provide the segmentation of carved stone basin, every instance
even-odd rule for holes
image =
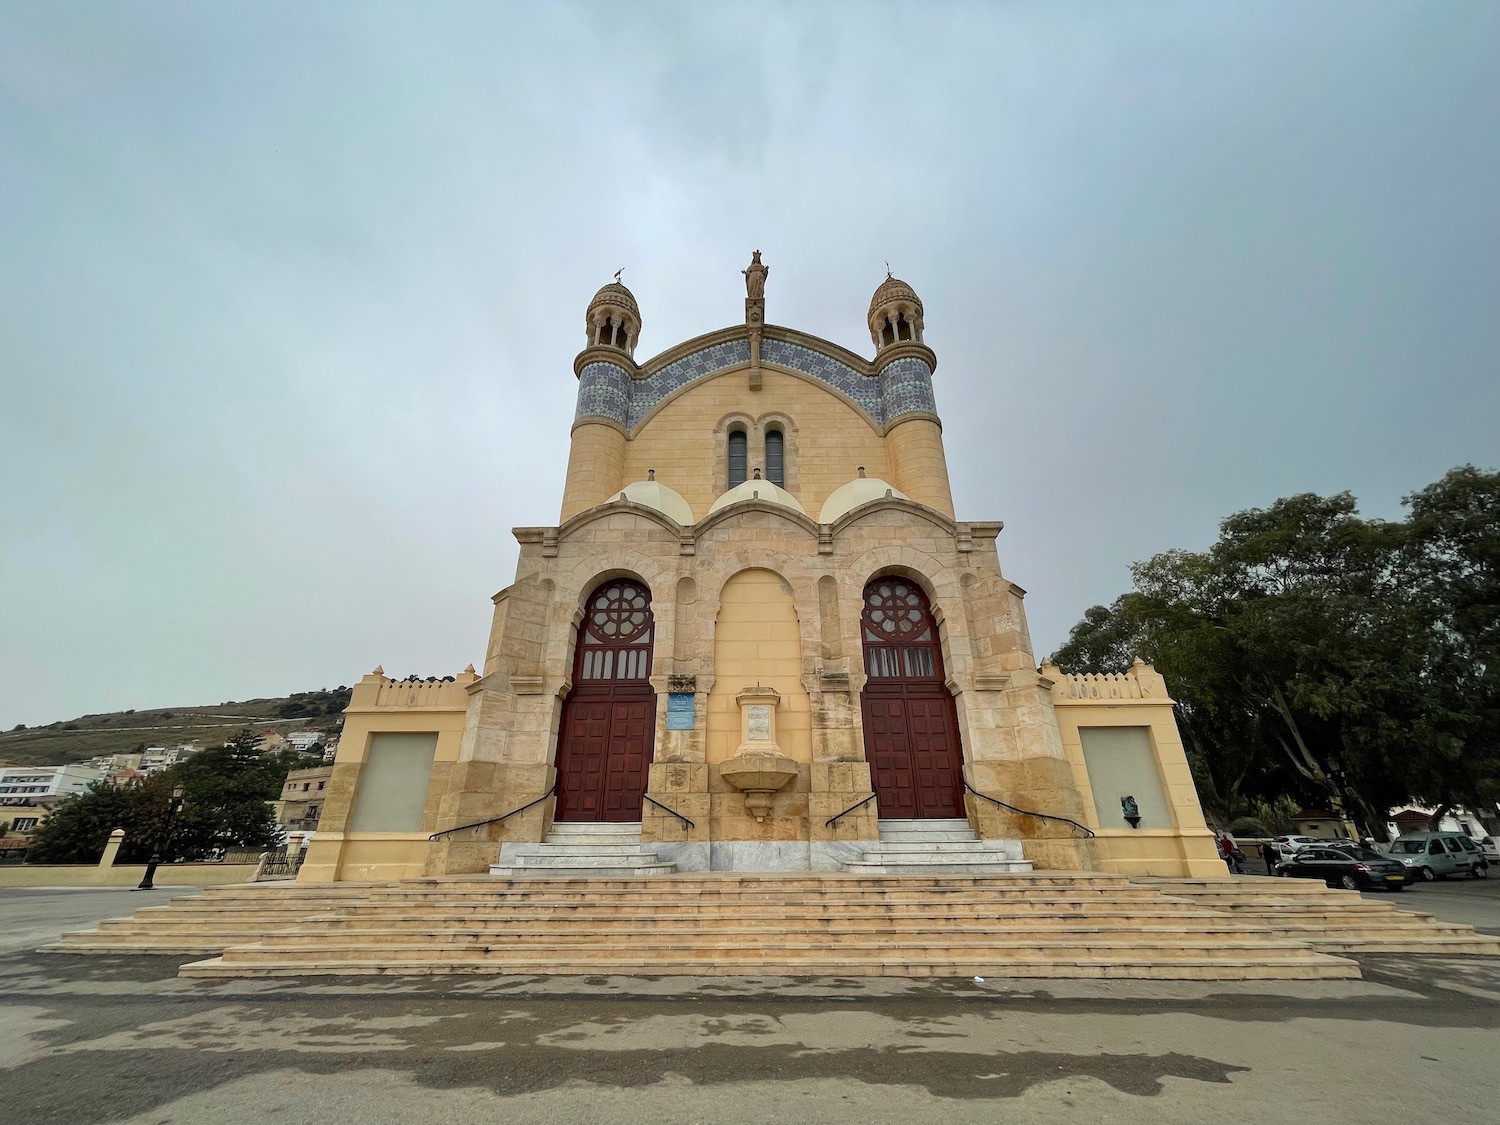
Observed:
[[[782,754],[768,751],[753,750],[742,752],[720,765],[720,773],[725,781],[745,794],[746,808],[757,821],[763,821],[770,810],[774,793],[784,787],[798,775],[798,767],[796,761]]]

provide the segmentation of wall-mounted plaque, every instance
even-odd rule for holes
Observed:
[[[770,737],[770,708],[765,705],[752,705],[747,708],[747,739],[754,741],[768,741]]]
[[[666,730],[693,730],[695,725],[695,694],[691,692],[672,692],[667,695],[667,707]]]

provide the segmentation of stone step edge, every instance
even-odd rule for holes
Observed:
[[[876,961],[835,961],[812,973],[813,966],[768,960],[753,966],[735,965],[731,973],[714,963],[682,963],[665,975],[659,965],[641,961],[580,964],[539,962],[510,964],[484,963],[413,962],[397,967],[294,962],[254,966],[226,964],[222,957],[183,965],[178,974],[185,977],[388,975],[665,976],[775,976],[794,980],[834,976],[963,977],[980,976],[1003,979],[1094,979],[1108,977],[1169,980],[1192,979],[1227,980],[1256,979],[1360,979],[1357,963],[1337,958],[1299,963],[1268,962],[1214,958],[1165,965],[1149,961],[1116,959],[1078,959],[1000,964],[984,961],[938,961],[923,963]]]

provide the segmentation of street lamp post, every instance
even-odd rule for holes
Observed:
[[[180,784],[173,789],[161,827],[159,837],[159,847],[150,857],[142,880],[135,889],[140,890],[154,889],[154,876],[159,865],[162,861],[160,852],[169,848],[173,823],[176,815],[182,806],[185,790]]]

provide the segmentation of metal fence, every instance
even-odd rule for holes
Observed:
[[[305,857],[305,851],[299,851],[289,859],[285,851],[261,853],[259,868],[256,875],[256,881],[276,879],[294,879]]]

